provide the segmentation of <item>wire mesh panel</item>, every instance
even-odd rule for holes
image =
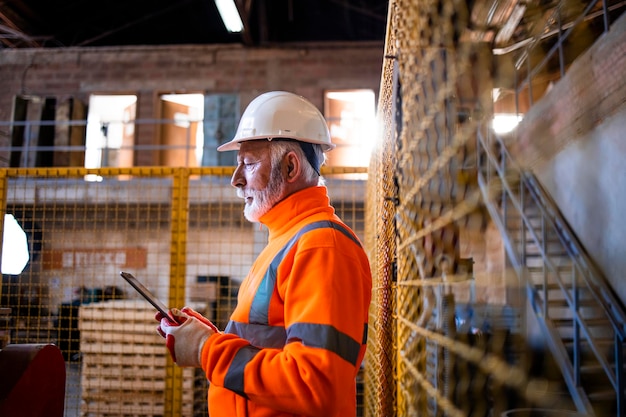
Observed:
[[[122,269],[134,273],[160,298],[167,302],[169,297],[172,232],[172,171],[132,171],[34,170],[8,173],[6,211],[13,214],[30,238],[30,261],[23,273],[5,278],[2,292],[3,304],[12,309],[11,343],[56,343],[66,359],[66,415],[98,416],[103,415],[164,415],[167,360],[160,338],[155,331],[154,310],[118,275]],[[188,416],[193,410],[194,390],[187,389],[184,408]]]
[[[366,246],[369,250],[368,255],[372,264],[373,286],[372,302],[370,306],[368,344],[365,360],[366,365],[364,395],[364,415],[395,416],[395,370],[394,349],[395,331],[393,314],[395,310],[394,296],[395,235],[394,220],[397,191],[393,173],[395,165],[395,117],[396,101],[400,97],[396,95],[397,83],[397,62],[392,58],[394,54],[392,32],[388,29],[387,34],[385,57],[383,63],[381,83],[378,106],[378,121],[381,126],[386,126],[378,145],[373,151],[370,162],[371,179],[368,183],[368,226],[366,230]]]
[[[371,320],[375,329],[370,346],[367,372],[366,384],[367,416],[496,416],[518,406],[568,406],[559,376],[549,374],[556,369],[549,357],[536,358],[523,339],[524,305],[514,296],[519,285],[507,263],[502,238],[497,229],[489,220],[476,179],[476,133],[479,123],[492,113],[492,57],[486,43],[476,42],[466,35],[470,17],[467,3],[458,1],[398,0],[390,3],[378,116],[384,121],[383,143],[377,151],[371,170],[376,190],[369,195],[376,211],[373,222],[387,218],[396,242],[388,242],[385,226],[376,227],[375,302]],[[394,350],[393,360],[385,362],[383,351]],[[394,294],[394,302],[383,301],[382,294]],[[386,378],[391,369],[394,376],[393,382]],[[390,315],[394,322],[382,324]],[[387,342],[391,334],[395,343]]]
[[[243,219],[243,204],[230,184],[231,168],[134,168],[130,169],[2,169],[3,209],[13,215],[27,236],[29,261],[23,272],[2,275],[1,306],[9,314],[2,321],[3,344],[55,344],[62,352],[66,365],[65,416],[206,416],[207,381],[201,371],[178,368],[172,363],[162,340],[156,331],[155,310],[119,274],[121,270],[131,272],[153,293],[171,307],[191,306],[224,328],[236,301],[239,284],[268,239],[266,230]],[[330,168],[323,171],[336,212],[364,239],[367,170],[363,168]]]

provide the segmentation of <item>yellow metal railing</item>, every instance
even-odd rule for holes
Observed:
[[[118,276],[121,270],[132,272],[158,296],[172,306],[192,305],[221,325],[225,323],[235,302],[238,285],[267,239],[266,231],[243,219],[243,206],[230,183],[233,167],[184,168],[139,167],[94,169],[64,168],[0,169],[1,210],[14,216],[28,237],[30,261],[22,273],[4,277],[0,292],[0,306],[12,309],[8,321],[2,321],[0,331],[12,343],[55,343],[64,353],[67,368],[66,415],[152,415],[179,416],[206,415],[206,380],[193,370],[179,368],[172,363],[156,330],[154,311]],[[331,200],[338,213],[364,240],[367,168],[323,168]]]

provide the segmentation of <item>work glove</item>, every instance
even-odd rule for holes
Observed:
[[[158,311],[154,318],[161,323],[157,328],[157,332],[166,339],[166,345],[173,360],[176,364],[182,367],[201,367],[200,357],[202,348],[207,339],[215,333],[219,333],[219,331],[213,323],[189,307],[185,307],[180,310],[176,309],[169,310],[170,315],[166,317]]]

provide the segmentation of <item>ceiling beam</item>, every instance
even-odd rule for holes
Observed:
[[[250,30],[250,20],[251,16],[252,0],[235,0],[235,3],[242,20],[243,24],[243,29],[241,34],[242,38],[242,42],[247,46],[253,46],[253,41],[252,36]]]
[[[7,20],[4,15],[0,12],[0,42],[9,48],[16,48],[25,46],[36,48],[42,46],[39,42],[19,30],[12,22]]]

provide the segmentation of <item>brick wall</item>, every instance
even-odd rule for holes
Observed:
[[[509,149],[519,162],[533,171],[550,195],[586,250],[605,276],[622,301],[626,302],[626,283],[623,278],[626,265],[623,248],[626,240],[626,224],[623,220],[623,214],[626,209],[626,179],[624,135],[626,122],[626,14],[612,25],[611,30],[575,61],[567,73],[525,116],[518,129],[519,135]]]
[[[11,120],[14,96],[25,95],[65,98],[71,96],[87,103],[90,94],[134,94],[138,95],[137,119],[158,118],[157,96],[166,93],[239,93],[241,105],[245,107],[255,96],[265,91],[283,89],[305,96],[321,109],[323,108],[323,90],[330,89],[368,88],[378,93],[383,57],[383,42],[373,43],[306,45],[283,48],[246,48],[242,46],[200,45],[140,47],[38,49],[4,49],[0,54],[0,122]],[[137,145],[150,143],[156,135],[146,126],[137,132]],[[10,142],[6,127],[0,126],[0,146],[7,146]],[[0,152],[0,166],[5,166],[8,160],[5,152]]]
[[[576,142],[584,142],[590,137],[590,133],[607,119],[624,112],[626,85],[624,74],[626,67],[626,15],[623,15],[605,36],[597,40],[595,44],[572,64],[565,77],[558,81],[550,91],[528,111],[520,125],[518,138],[510,147],[510,152],[524,165],[541,171],[559,152]]]

